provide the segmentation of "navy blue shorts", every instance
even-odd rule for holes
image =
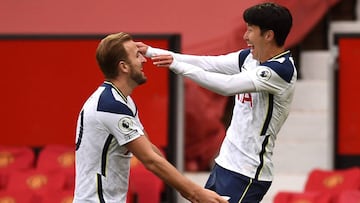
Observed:
[[[205,188],[212,190],[223,196],[227,196],[231,197],[228,203],[257,203],[261,201],[266,193],[270,187],[272,182],[270,181],[259,181],[245,176],[223,168],[216,164],[212,170],[207,182]]]

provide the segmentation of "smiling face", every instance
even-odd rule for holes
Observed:
[[[147,81],[147,77],[145,75],[143,71],[143,65],[146,61],[146,58],[141,54],[134,41],[131,40],[124,43],[124,47],[127,52],[128,56],[126,61],[123,63],[125,63],[130,67],[129,70],[130,79],[134,81],[139,85],[144,83]]]
[[[254,58],[262,63],[279,54],[284,51],[284,44],[287,37],[292,26],[292,18],[291,14],[287,8],[280,5],[274,3],[266,2],[250,7],[244,11],[243,16],[244,22],[248,23],[247,24],[247,29],[243,37],[246,42],[251,49]]]
[[[243,37],[247,44],[250,49],[254,59],[258,60],[261,63],[273,57],[283,51],[282,47],[277,46],[276,42],[274,38],[274,33],[272,30],[268,30],[262,31],[261,30],[259,26],[247,24],[247,29]]]
[[[247,44],[250,49],[254,59],[261,60],[262,53],[264,50],[265,40],[263,35],[262,34],[259,26],[251,25],[247,24],[247,29],[243,37]]]

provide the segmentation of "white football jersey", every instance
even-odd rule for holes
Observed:
[[[231,123],[227,131],[218,156],[215,160],[217,164],[224,168],[258,180],[268,181],[272,181],[273,177],[273,167],[272,158],[276,137],[280,129],[288,116],[297,78],[297,72],[293,60],[289,51],[284,52],[261,64],[253,58],[249,48],[224,55],[216,56],[202,56],[179,54],[155,48],[150,47],[145,55],[150,56],[161,54],[173,54],[174,60],[170,66],[173,71],[191,79],[206,88],[222,95],[235,95],[235,101]]]
[[[74,203],[96,202],[119,203],[125,203],[128,186],[128,182],[130,166],[130,159],[132,155],[124,145],[144,134],[142,125],[139,119],[136,106],[130,96],[126,97],[114,86],[109,82],[104,82],[88,99],[85,103],[80,113],[77,124],[76,135],[76,177],[75,186]]]
[[[215,161],[221,166],[227,169],[258,180],[269,181],[273,181],[273,167],[272,158],[276,137],[281,128],[288,116],[294,92],[297,75],[296,69],[289,51],[288,51],[269,60],[262,64],[258,64],[258,61],[254,60],[251,53],[247,56],[241,68],[241,72],[247,72],[256,88],[256,92],[252,92],[242,93],[235,95],[235,99],[231,123],[228,129],[219,154]]]

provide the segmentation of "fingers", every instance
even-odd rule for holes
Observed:
[[[148,50],[148,45],[147,45],[142,42],[135,42],[135,43],[139,50],[142,54],[146,54],[147,48]]]
[[[154,65],[158,67],[169,67],[173,61],[173,57],[170,55],[157,55],[159,56],[155,56],[151,58],[153,62]]]
[[[228,199],[224,199],[222,196],[219,200],[219,203],[228,203]]]
[[[222,196],[220,197],[226,201],[224,202],[228,202],[229,199],[230,201],[230,197],[228,196]]]
[[[137,47],[146,47],[147,45],[142,42],[138,42],[136,41],[135,43]]]

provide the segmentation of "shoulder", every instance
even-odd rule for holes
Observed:
[[[262,64],[261,65],[269,68],[278,74],[281,78],[287,82],[290,82],[294,75],[296,70],[294,64],[293,60],[289,52],[288,54],[284,54],[283,56],[273,59],[270,60]]]
[[[129,105],[125,103],[118,98],[114,92],[116,93],[111,86],[105,86],[105,87],[99,97],[97,108],[97,111],[106,112],[111,113],[128,115],[134,118],[134,114]],[[129,102],[133,102],[132,100]]]

